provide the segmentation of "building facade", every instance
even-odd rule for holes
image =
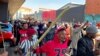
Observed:
[[[29,8],[23,7],[21,7],[15,14],[13,17],[13,19],[20,19],[29,17],[32,13],[33,15],[33,10]]]
[[[72,8],[70,9],[64,13],[64,15],[60,18],[59,22],[83,22],[84,20],[84,15],[85,5],[76,4],[70,3],[67,4],[56,11],[57,14],[55,15],[58,17],[60,13],[63,13],[61,12],[69,7]]]
[[[85,15],[85,20],[87,20],[91,22],[97,21],[95,22],[100,22],[100,0],[86,0]]]
[[[11,19],[14,14],[21,6],[25,1],[26,0],[0,0],[0,21],[3,21],[1,22],[10,20],[10,17]]]

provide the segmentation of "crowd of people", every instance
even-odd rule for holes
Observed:
[[[69,23],[59,24],[59,23],[54,25],[46,35],[42,41],[40,42],[36,48],[33,48],[33,46],[37,43],[40,38],[44,33],[50,26],[52,23],[51,21],[44,23],[45,22],[41,22],[30,20],[28,22],[26,21],[15,20],[12,24],[12,26],[10,26],[12,30],[9,30],[13,33],[16,40],[16,46],[17,46],[16,50],[19,54],[21,56],[43,56],[43,54],[44,52],[46,56],[91,56],[100,55],[100,32],[98,35],[98,28],[100,31],[100,26],[96,25],[94,25],[88,22],[78,23]],[[93,39],[98,39],[98,43],[99,42],[97,46],[95,42],[97,41]],[[98,38],[95,37],[99,36],[98,37]]]

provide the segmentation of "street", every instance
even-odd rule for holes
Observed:
[[[14,53],[14,49],[16,49],[14,47],[11,47],[6,49],[8,51],[8,55],[11,56],[19,56],[19,55]],[[3,48],[0,48],[0,54],[2,52]]]

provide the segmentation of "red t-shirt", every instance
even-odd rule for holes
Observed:
[[[60,42],[57,36],[54,36],[54,39],[48,42],[39,48],[36,49],[37,54],[38,53],[42,53],[40,52],[45,53],[46,53],[47,56],[64,56],[65,53],[67,48],[68,48],[68,41],[67,39],[64,43],[60,43]]]

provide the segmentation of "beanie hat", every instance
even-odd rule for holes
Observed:
[[[98,32],[96,27],[92,25],[91,25],[87,27],[86,30],[87,33],[97,33]]]

